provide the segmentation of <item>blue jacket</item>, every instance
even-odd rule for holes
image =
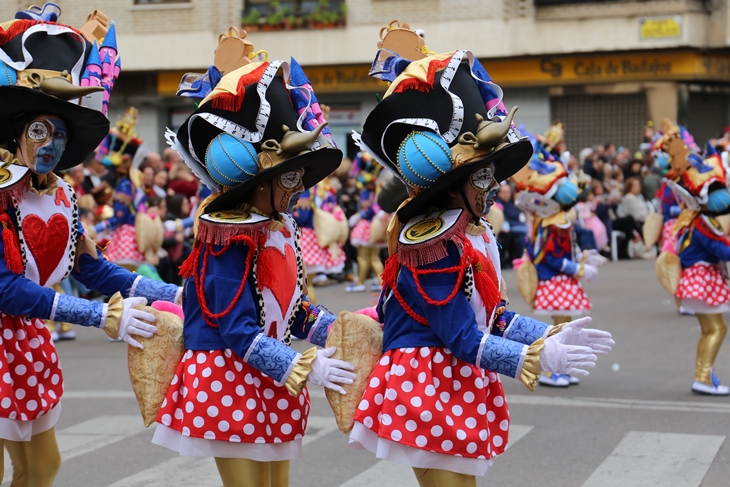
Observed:
[[[544,336],[550,325],[507,311],[503,314],[509,326],[503,331],[495,326],[488,335],[479,329],[474,313],[463,290],[463,283],[457,283],[458,273],[423,274],[419,279],[425,293],[431,300],[440,301],[448,297],[456,285],[461,286],[460,290],[452,300],[443,305],[429,304],[420,294],[410,270],[402,265],[397,280],[397,290],[403,298],[405,309],[390,289],[384,289],[377,307],[380,320],[384,323],[384,351],[414,347],[446,347],[458,358],[466,362],[513,377],[518,377],[521,367],[521,360],[530,344]],[[418,269],[445,269],[460,264],[460,253],[455,244],[449,241],[447,257]],[[429,325],[421,324],[409,314],[406,308],[425,318]]]
[[[539,280],[548,280],[560,274],[566,274],[574,277],[580,267],[575,261],[572,223],[565,226],[552,225],[546,226],[540,225],[537,230],[531,236],[527,247],[528,255],[536,267]]]
[[[678,238],[678,252],[682,267],[687,268],[699,262],[705,262],[714,265],[720,261],[730,261],[730,241],[724,236],[724,232],[717,221],[711,218],[699,215],[691,224],[680,231]]]

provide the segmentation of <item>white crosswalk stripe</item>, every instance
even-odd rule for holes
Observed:
[[[116,415],[112,416],[101,416],[55,432],[62,460],[65,461],[122,440],[145,430],[141,417],[137,415]],[[8,453],[5,450],[5,469],[3,482],[8,482],[12,477],[12,467]]]
[[[726,437],[722,436],[647,432],[632,431],[627,434],[604,462],[594,472],[582,487],[698,487],[702,481]]]
[[[413,472],[411,468],[407,466],[387,461],[379,461],[373,466],[341,485],[340,487],[367,487],[375,485],[379,487],[401,487],[405,485],[414,485],[415,481]],[[532,430],[534,426],[516,425],[511,425],[509,435],[509,444],[513,445]]]
[[[182,485],[189,485],[199,487],[220,487],[222,484],[213,459],[209,458],[189,457],[177,457],[142,471],[113,483],[107,487],[140,487],[153,485],[157,487],[178,487]],[[307,432],[302,441],[304,446],[338,429],[333,417],[310,417],[308,421]]]

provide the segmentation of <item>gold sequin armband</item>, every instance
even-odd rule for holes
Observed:
[[[118,292],[112,296],[107,304],[106,316],[103,325],[104,332],[112,339],[117,340],[118,338],[119,330],[123,308],[123,296]]]
[[[312,369],[311,364],[317,356],[317,348],[313,347],[302,354],[293,368],[286,380],[285,385],[290,394],[296,397],[301,393],[306,383],[307,377]]]

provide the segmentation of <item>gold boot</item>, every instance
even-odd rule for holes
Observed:
[[[727,326],[722,314],[705,314],[697,313],[697,318],[701,328],[701,335],[698,342],[697,351],[695,378],[692,388],[695,392],[718,395],[728,395],[730,392],[726,386],[718,386],[713,383],[713,371],[714,363],[723,341],[727,333]]]

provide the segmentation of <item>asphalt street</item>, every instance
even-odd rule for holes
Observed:
[[[617,344],[611,354],[599,358],[598,366],[579,385],[564,389],[538,388],[533,394],[513,379],[503,378],[512,420],[509,451],[499,456],[484,478],[479,479],[479,486],[632,487],[656,486],[687,487],[717,487],[730,485],[730,399],[693,395],[690,391],[699,328],[695,318],[678,315],[673,302],[656,281],[653,262],[625,261],[604,265],[598,282],[585,285],[593,304],[593,326],[611,331]],[[55,428],[64,461],[54,486],[62,487],[222,486],[212,459],[183,457],[150,443],[154,428],[145,429],[129,383],[125,344],[108,342],[102,331],[78,328],[78,340],[57,344],[66,378],[62,417]],[[352,450],[336,427],[328,403],[318,386],[312,386],[313,404],[302,458],[292,462],[291,487],[417,486],[409,468],[379,461],[367,451]],[[335,312],[345,309],[355,310],[374,303],[376,297],[370,293],[346,294],[343,285],[317,288],[319,301]],[[513,272],[507,271],[506,276],[512,309],[523,314],[529,311],[517,292]],[[730,384],[730,346],[726,346],[717,358],[716,371],[720,379]],[[294,346],[302,351],[309,345],[298,341]],[[8,467],[3,485],[8,485]]]

